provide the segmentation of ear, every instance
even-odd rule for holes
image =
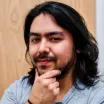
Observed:
[[[80,53],[80,51],[78,50],[75,52]]]

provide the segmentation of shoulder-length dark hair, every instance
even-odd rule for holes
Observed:
[[[85,86],[89,87],[95,84],[95,83],[98,78],[98,68],[97,70],[98,53],[99,53],[96,41],[94,37],[92,35],[88,30],[85,24],[83,17],[75,10],[71,7],[65,4],[57,2],[49,1],[50,2],[45,2],[36,6],[32,9],[30,11],[27,15],[25,19],[24,30],[24,38],[27,49],[26,50],[26,59],[29,49],[29,37],[30,27],[32,23],[33,19],[42,13],[44,13],[52,15],[56,21],[57,24],[61,27],[71,32],[75,47],[75,50],[77,50],[81,53],[77,53],[76,51],[76,61],[74,70],[73,75],[73,79],[79,79]],[[30,84],[33,85],[34,80],[35,76],[35,68],[33,67],[29,73],[28,71],[29,76],[28,76]]]

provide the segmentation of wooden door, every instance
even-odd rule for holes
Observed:
[[[17,79],[21,78],[20,77],[28,72],[30,66],[26,63],[25,58],[25,46],[23,36],[23,25],[25,16],[29,9],[30,9],[37,4],[46,1],[46,0],[0,0],[0,99],[5,89],[12,83]],[[81,13],[81,15],[83,15],[87,23],[87,25],[90,30],[94,35],[95,33],[95,0],[56,0],[67,4],[71,6]],[[50,0],[47,0],[48,1]]]

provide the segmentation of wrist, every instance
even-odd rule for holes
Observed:
[[[35,96],[31,96],[33,95],[31,94],[28,99],[28,101],[27,99],[28,104],[41,104],[40,100]]]
[[[30,104],[34,104],[29,100],[28,98],[28,103]]]

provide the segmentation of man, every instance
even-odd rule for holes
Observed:
[[[38,5],[30,11],[26,17],[25,21],[24,30],[24,37],[27,49],[26,52],[26,58],[30,57],[32,65],[31,71],[30,71],[28,76],[25,76],[21,79],[12,84],[5,92],[1,100],[1,104],[103,104],[104,102],[104,86],[103,82],[99,81],[98,71],[97,66],[98,54],[98,50],[97,46],[96,41],[89,31],[85,25],[84,20],[79,14],[79,13],[69,6],[66,5],[58,2],[54,2],[50,1]]]

